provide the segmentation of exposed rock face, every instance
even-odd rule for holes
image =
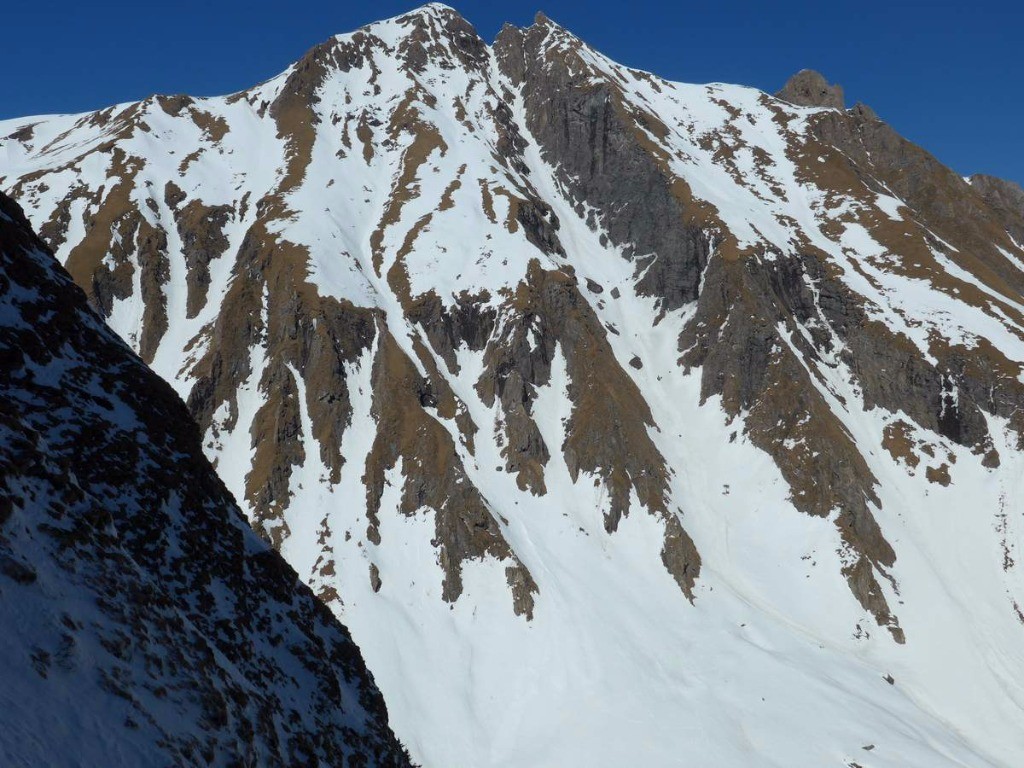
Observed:
[[[797,73],[790,78],[776,96],[798,106],[819,107],[825,107],[841,110],[845,109],[844,93],[842,87],[836,84],[830,85],[823,75],[815,71],[805,69]]]
[[[969,181],[972,187],[977,190],[985,201],[1002,220],[1004,226],[1018,244],[1024,241],[1024,189],[1018,183],[982,174],[975,174],[970,177]]]
[[[707,235],[695,222],[675,179],[665,173],[661,157],[644,138],[644,131],[665,135],[656,115],[636,112],[637,105],[629,104],[620,84],[613,79],[581,80],[580,73],[588,67],[578,42],[567,36],[542,14],[535,25],[523,31],[506,25],[495,44],[495,54],[513,86],[520,88],[526,112],[526,126],[553,162],[557,159],[558,179],[578,202],[603,213],[602,222],[606,237],[623,246],[627,257],[645,256],[637,271],[644,275],[637,285],[642,295],[657,296],[664,311],[673,310],[696,298],[702,270],[707,263],[710,246]],[[683,221],[683,226],[664,227],[666,221]]]
[[[18,206],[0,194],[0,376],[5,394],[0,409],[0,600],[3,610],[3,677],[7,704],[0,754],[6,764],[95,765],[127,761],[134,765],[343,765],[408,766],[408,758],[389,730],[384,702],[347,631],[323,607],[280,556],[258,540],[201,451],[199,432],[172,388],[147,369],[87,306],[85,296],[31,231]]]
[[[1019,754],[1018,710],[988,660],[1016,654],[1024,589],[1014,558],[1024,413],[1024,281],[1020,199],[1008,184],[962,179],[859,105],[845,111],[841,89],[814,72],[799,72],[775,98],[748,88],[676,84],[615,64],[543,15],[525,30],[506,25],[490,48],[454,10],[435,5],[325,41],[279,77],[224,99],[155,98],[123,109],[0,125],[12,159],[0,172],[99,312],[186,400],[217,470],[256,528],[353,630],[393,707],[395,727],[425,764],[622,764],[639,758],[615,752],[619,743],[658,744],[650,765],[706,759],[673,724],[691,721],[711,735],[726,764],[759,764],[740,748],[761,707],[760,681],[814,703],[815,723],[785,721],[775,731],[795,734],[782,764],[824,764],[869,726],[891,734],[894,721],[932,735],[897,752],[903,765],[978,764],[980,753]],[[889,672],[856,663],[850,688],[815,665],[845,669],[852,658],[914,667],[910,693],[870,687]],[[705,703],[724,686],[692,670],[735,670],[751,696]],[[549,706],[578,713],[585,739],[553,736]],[[979,641],[960,618],[963,605],[983,605],[993,630]],[[656,712],[622,739],[617,728],[639,706]],[[970,714],[952,705],[948,690],[969,690]],[[967,739],[949,742],[935,712]],[[443,707],[435,701],[440,690],[461,692]],[[522,751],[530,743],[550,745],[541,757]]]

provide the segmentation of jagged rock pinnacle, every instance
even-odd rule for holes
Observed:
[[[845,109],[843,88],[837,84],[831,86],[821,74],[813,70],[805,69],[792,76],[781,90],[776,93],[777,97],[799,106],[828,107],[839,109]]]

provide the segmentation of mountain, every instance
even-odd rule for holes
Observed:
[[[349,635],[276,553],[257,537],[202,453],[199,431],[175,392],[140,361],[87,305],[85,296],[32,232],[18,205],[0,194],[0,378],[4,394],[0,409],[0,702],[4,711],[0,763],[12,766],[322,765],[408,766],[408,758],[389,729],[384,702]]]
[[[611,61],[541,14],[529,28],[506,26],[490,46],[453,9],[436,4],[323,42],[277,78],[225,98],[160,96],[91,113],[0,122],[0,185],[12,194],[103,317],[186,401],[217,471],[254,525],[352,632],[385,696],[395,731],[423,765],[1013,766],[1024,752],[1024,582],[1020,570],[1024,405],[1024,213],[1006,182],[965,181],[812,71],[800,73],[775,96],[741,86],[676,84]]]

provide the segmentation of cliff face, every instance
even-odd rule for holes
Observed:
[[[354,633],[390,703],[397,730],[420,760],[433,764],[620,764],[638,759],[628,745],[651,744],[651,764],[704,755],[683,721],[721,750],[721,764],[811,764],[843,754],[856,763],[876,737],[893,748],[872,753],[901,766],[1003,760],[1020,752],[1017,699],[1000,682],[1018,662],[1024,586],[1017,568],[1024,348],[1021,206],[1011,186],[959,177],[811,71],[797,74],[776,97],[738,86],[677,84],[614,63],[541,14],[528,28],[506,27],[489,47],[457,12],[437,5],[325,41],[277,78],[226,98],[157,97],[92,114],[2,122],[0,177],[107,321],[187,402],[210,458],[254,525]],[[763,731],[761,691],[788,690]],[[928,738],[905,741],[891,723],[908,723]],[[970,609],[985,613],[987,634],[977,637]],[[578,729],[566,733],[561,711],[578,712]]]
[[[0,410],[0,594],[4,727],[0,750],[4,764],[261,765],[409,765],[389,727],[383,701],[348,632],[322,606],[278,555],[255,536],[202,452],[199,433],[174,390],[146,367],[87,305],[86,298],[29,227],[19,207],[0,194],[0,378],[4,394]]]
[[[1001,223],[1017,244],[1024,242],[1024,189],[1017,183],[982,174],[976,174],[967,179],[972,187],[977,190],[983,199],[1000,219]]]

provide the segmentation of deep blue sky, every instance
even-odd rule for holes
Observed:
[[[450,1],[491,42],[504,20],[525,26],[538,8],[614,59],[677,81],[746,83],[773,92],[799,68],[815,68],[846,88],[848,103],[864,101],[907,137],[921,144],[960,173],[985,172],[1024,182],[1024,2],[935,2],[747,0],[508,0],[504,2]],[[89,110],[158,93],[221,94],[239,90],[280,72],[312,45],[334,34],[417,7],[415,0],[281,2],[226,0],[118,3],[30,0],[6,3],[2,12],[4,75],[0,81],[0,118],[32,114]]]

